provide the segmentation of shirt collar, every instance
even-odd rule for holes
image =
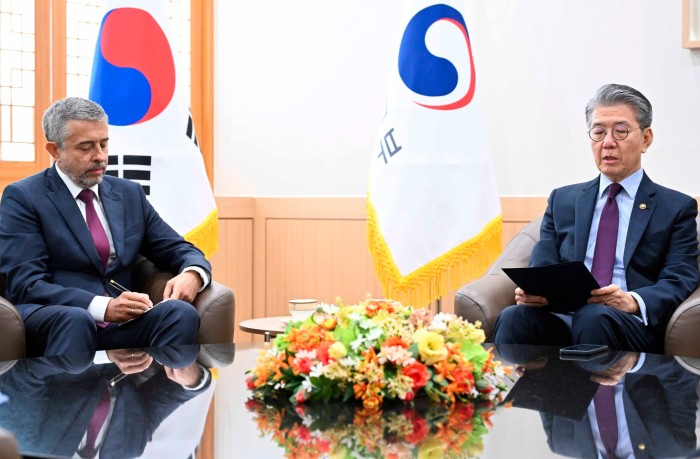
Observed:
[[[78,195],[83,189],[76,184],[56,165],[55,166],[56,170],[59,176],[65,184],[70,192],[74,199],[77,199]],[[89,189],[93,191],[95,195],[95,199],[99,202],[99,185],[97,184],[89,188]]]
[[[638,170],[619,182],[625,192],[633,199],[635,198],[642,179],[644,171],[642,168]],[[600,199],[607,188],[613,181],[603,174],[600,174],[599,188],[598,193],[598,199]]]

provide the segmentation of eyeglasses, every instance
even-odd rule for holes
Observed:
[[[616,124],[611,128],[612,136],[615,140],[620,141],[626,139],[630,131],[638,129],[642,129],[641,127],[629,129],[626,125],[622,124]],[[595,126],[588,131],[588,134],[592,141],[598,142],[603,140],[607,134],[608,131],[604,128],[600,126]]]

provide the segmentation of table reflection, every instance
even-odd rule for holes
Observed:
[[[318,458],[323,457],[388,457],[397,459],[419,457],[477,457],[483,448],[483,439],[491,426],[491,418],[497,408],[495,404],[486,401],[476,404],[467,402],[450,405],[435,404],[427,399],[418,399],[412,404],[385,404],[380,411],[367,410],[355,403],[327,403],[295,405],[283,400],[259,400],[250,398],[246,403],[246,408],[252,412],[260,434],[273,440],[284,452],[286,457]]]
[[[696,448],[696,423],[698,375],[681,366],[675,358],[661,355],[616,351],[584,360],[570,361],[560,359],[557,349],[529,346],[498,346],[495,351],[505,360],[516,365],[516,373],[522,375],[507,397],[514,405],[539,411],[550,451],[569,457],[655,457],[686,457],[693,454]],[[610,398],[607,406],[600,400],[601,385],[609,388]]]
[[[24,454],[58,457],[80,457],[123,458],[138,457],[150,452],[149,457],[162,457],[162,452],[168,450],[168,432],[174,433],[173,444],[184,445],[180,433],[187,430],[191,432],[190,451],[194,452],[200,439],[213,389],[211,353],[198,346],[181,346],[169,348],[132,349],[85,355],[43,357],[3,363],[4,372],[0,377],[0,389],[4,402],[0,403],[0,425],[14,434]],[[187,424],[185,429],[177,427],[177,412],[184,413],[179,422]],[[230,356],[224,356],[224,360],[233,361],[233,347],[227,346]]]

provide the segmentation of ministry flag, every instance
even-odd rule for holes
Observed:
[[[107,2],[97,41],[90,85],[89,98],[103,106],[109,118],[110,132],[110,152],[107,174],[134,180],[142,184],[149,200],[166,222],[209,257],[217,250],[217,208],[197,140],[182,78],[178,77],[169,34],[168,15],[165,0],[147,1],[112,0]]]
[[[374,259],[376,273],[387,297],[417,306],[424,306],[482,274],[501,252],[502,217],[480,104],[481,99],[470,37],[461,1],[439,3],[424,1],[411,1],[395,65],[390,79],[385,112],[371,159],[367,208],[369,247]]]

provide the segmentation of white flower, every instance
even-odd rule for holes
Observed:
[[[442,312],[435,315],[432,320],[430,326],[427,328],[435,330],[446,330],[449,322],[453,320],[456,317],[452,314]]]
[[[317,359],[316,350],[314,349],[310,351],[306,350],[300,350],[296,353],[295,357],[300,359],[307,358],[313,360]]]
[[[319,308],[325,313],[330,314],[334,314],[334,315],[339,311],[339,307],[333,304],[324,303],[320,303],[317,309]]]
[[[309,375],[311,377],[319,377],[323,375],[324,373],[324,365],[319,362],[319,363],[313,365],[310,370]]]

